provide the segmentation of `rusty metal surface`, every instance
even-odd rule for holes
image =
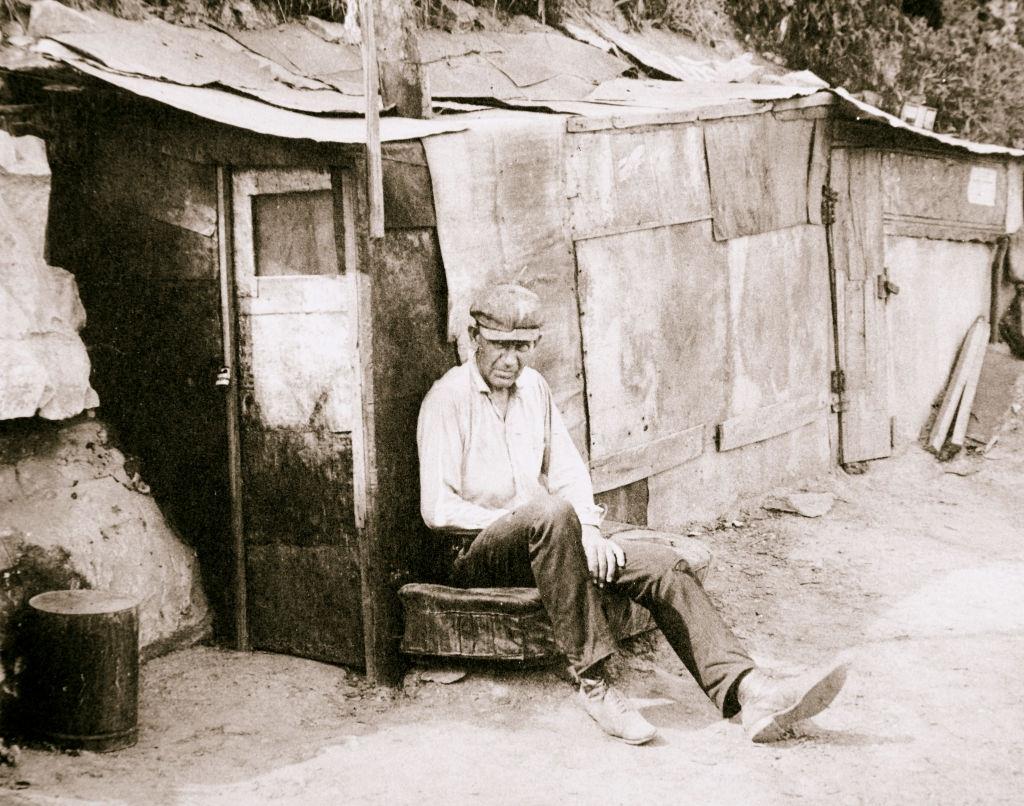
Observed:
[[[131,93],[216,122],[276,137],[334,143],[365,143],[366,127],[362,118],[314,115],[275,106],[258,99],[206,86],[187,86],[140,76],[124,75],[96,65],[65,49],[58,57],[74,69]],[[459,131],[466,127],[464,123],[448,115],[444,120],[417,120],[387,117],[382,118],[380,132],[381,141],[414,139],[444,132]]]

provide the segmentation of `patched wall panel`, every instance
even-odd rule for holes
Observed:
[[[712,241],[710,220],[586,240],[576,243],[593,462],[625,449],[649,445],[695,426],[713,422],[724,408],[727,385],[727,304],[728,246]]]

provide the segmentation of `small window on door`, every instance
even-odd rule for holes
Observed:
[[[317,275],[339,275],[338,251],[342,245],[335,237],[333,197],[330,190],[304,190],[278,193],[262,193],[252,196],[253,243],[255,250],[255,276]]]

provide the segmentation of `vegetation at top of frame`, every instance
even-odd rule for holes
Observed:
[[[856,92],[869,90],[879,94],[881,107],[897,114],[903,102],[912,99],[937,108],[936,130],[954,132],[970,139],[1024,146],[1024,29],[1021,19],[1023,3],[998,0],[783,0],[721,0],[750,45],[764,53],[771,53],[793,69],[809,68],[831,84]]]

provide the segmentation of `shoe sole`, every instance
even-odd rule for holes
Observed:
[[[656,729],[651,731],[649,735],[639,738],[630,738],[615,734],[605,730],[601,724],[593,716],[588,714],[597,726],[608,736],[624,743],[635,746],[643,745],[654,739],[657,735]]]
[[[844,685],[848,670],[847,664],[843,663],[832,668],[807,690],[795,705],[786,710],[767,717],[754,726],[750,733],[750,740],[757,743],[776,741],[784,737],[791,727],[799,722],[815,716],[830,705]]]
[[[598,720],[584,708],[584,711],[603,732],[608,736],[624,743],[635,746],[643,745],[654,739],[657,735],[657,730],[652,728],[650,734],[646,736],[638,738],[629,738],[610,732],[604,728]]]
[[[630,745],[635,746],[646,744],[655,738],[657,734],[656,731],[646,737],[638,739],[631,739],[619,736],[613,736],[613,738]]]

